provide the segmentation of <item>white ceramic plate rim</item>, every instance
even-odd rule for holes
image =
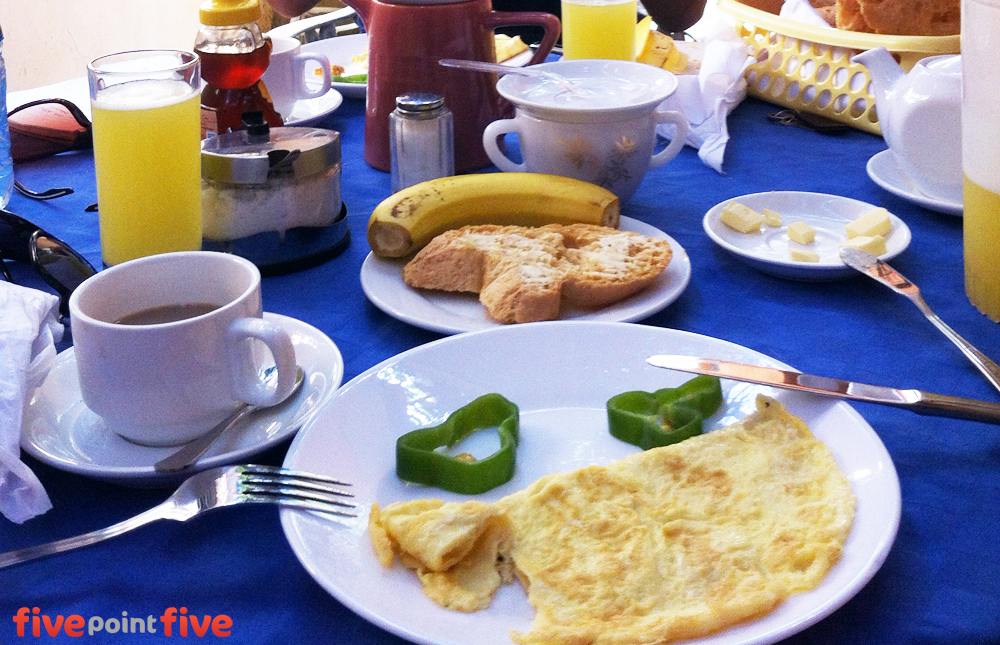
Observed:
[[[295,102],[290,115],[284,119],[283,125],[292,127],[309,125],[318,121],[337,110],[343,102],[343,96],[336,88],[332,87],[329,91],[323,95],[315,98],[299,100]]]
[[[382,259],[369,252],[362,266],[360,276],[363,289],[369,301],[391,316],[418,327],[443,333],[458,333],[500,326],[501,324],[489,318],[475,294],[452,294],[412,289],[402,281],[402,268],[408,260],[394,260]],[[687,287],[691,276],[691,262],[686,252],[676,240],[653,226],[628,217],[622,217],[619,228],[652,237],[666,239],[670,244],[673,256],[667,268],[650,287],[620,302],[598,310],[567,309],[561,313],[560,320],[604,320],[614,322],[632,322],[656,313],[676,301]]]
[[[848,240],[843,226],[877,206],[855,199],[830,194],[794,191],[770,191],[744,195],[724,200],[710,209],[703,218],[703,227],[706,233],[718,246],[742,259],[759,270],[775,275],[803,280],[840,278],[856,275],[855,271],[843,263],[836,251],[836,243]],[[768,207],[782,214],[782,224],[780,228],[764,226],[761,233],[742,234],[730,228],[720,221],[721,210],[730,202],[739,202],[759,212]],[[826,249],[817,263],[791,261],[787,255],[787,226],[796,221],[804,221],[817,228],[817,246],[791,244],[800,248]],[[892,228],[886,239],[888,252],[878,257],[888,261],[903,252],[911,241],[910,228],[898,217],[890,212]],[[760,249],[761,245],[773,240],[779,250],[785,250],[784,256],[772,248]]]
[[[961,199],[955,200],[941,200],[925,195],[918,190],[902,168],[896,163],[891,150],[884,150],[872,156],[866,164],[867,173],[874,183],[891,193],[901,198],[931,210],[951,215],[962,216],[964,208]]]
[[[412,642],[430,645],[507,645],[509,628],[526,630],[534,614],[519,584],[503,586],[488,609],[470,614],[443,610],[422,595],[417,578],[397,564],[389,571],[378,565],[366,531],[370,504],[425,497],[460,500],[468,497],[403,484],[394,475],[394,440],[406,431],[439,423],[449,412],[482,393],[500,391],[520,406],[522,436],[515,479],[477,498],[488,502],[520,489],[542,474],[610,461],[636,449],[607,435],[604,404],[610,395],[633,389],[651,390],[680,384],[691,376],[646,366],[644,357],[659,352],[709,356],[788,369],[786,364],[739,345],[687,332],[633,324],[555,321],[491,329],[444,338],[392,357],[351,380],[297,435],[283,464],[352,481],[359,518],[335,521],[315,514],[282,508],[282,525],[295,555],[322,587],[351,610],[380,627]],[[891,458],[870,425],[848,404],[820,397],[747,384],[724,382],[725,409],[708,420],[709,430],[725,425],[751,411],[757,393],[775,396],[809,424],[816,436],[827,443],[859,498],[856,519],[841,559],[816,589],[792,597],[768,615],[692,642],[707,645],[770,644],[800,631],[830,614],[858,592],[881,566],[895,538],[901,510],[899,483]]]
[[[105,463],[72,458],[46,447],[48,441],[66,442],[76,432],[93,432],[92,427],[75,428],[76,420],[85,415],[83,423],[90,425],[97,419],[80,400],[73,348],[68,348],[59,354],[49,374],[53,381],[45,380],[27,405],[21,437],[21,444],[25,451],[44,463],[66,471],[102,479],[127,480],[171,481],[206,468],[233,463],[269,448],[295,432],[332,397],[342,382],[344,365],[339,349],[324,333],[308,324],[287,316],[265,312],[264,318],[278,323],[289,332],[296,350],[297,358],[305,373],[306,381],[297,396],[299,403],[293,408],[259,412],[240,425],[264,436],[248,443],[237,435],[228,439],[222,436],[197,463],[181,475],[159,473],[152,467],[156,462],[175,451],[177,447],[147,447],[129,443],[106,430],[107,453],[96,456],[105,458]],[[126,450],[143,465],[122,466],[106,462],[114,457],[117,445],[117,451]],[[40,395],[47,394],[46,388],[60,403],[57,409],[41,409]],[[62,392],[50,392],[59,387]]]
[[[308,43],[302,46],[302,50],[308,52],[318,52],[326,55],[332,64],[337,64],[345,67],[345,74],[366,73],[366,70],[351,67],[351,57],[365,50],[368,45],[368,36],[364,33],[333,37]],[[366,94],[367,83],[355,83],[333,82],[330,86],[350,98],[364,98]],[[500,63],[504,65],[518,67],[526,65],[534,53],[530,49]],[[448,3],[455,0],[443,0]]]

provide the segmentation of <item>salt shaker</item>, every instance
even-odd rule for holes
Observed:
[[[397,96],[396,108],[390,115],[391,185],[393,192],[424,181],[454,174],[453,130],[453,117],[451,111],[445,106],[443,96],[434,93],[416,92]]]

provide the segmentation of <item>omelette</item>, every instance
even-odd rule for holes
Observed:
[[[634,454],[607,465],[548,475],[495,503],[422,500],[373,507],[368,527],[382,566],[392,566],[395,557],[419,576],[425,594],[442,606],[461,611],[474,611],[488,606],[495,590],[517,577],[537,613],[527,633],[511,631],[512,641],[525,645],[631,645],[663,643],[704,636],[771,611],[790,595],[815,588],[838,560],[853,523],[856,502],[848,482],[827,447],[777,401],[760,396],[755,413],[730,426],[671,445]]]

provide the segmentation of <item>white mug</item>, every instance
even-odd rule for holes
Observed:
[[[594,183],[613,191],[624,204],[637,189],[646,171],[669,162],[684,145],[688,129],[687,119],[681,112],[657,110],[657,106],[677,88],[676,78],[664,70],[640,63],[604,60],[577,60],[537,65],[532,68],[556,73],[568,79],[580,93],[578,97],[562,89],[553,89],[558,95],[546,96],[537,79],[506,74],[498,83],[498,91],[515,105],[515,118],[496,121],[485,127],[483,142],[488,156],[499,169],[510,172],[528,172],[562,175]],[[507,133],[517,133],[523,163],[514,162],[499,148],[498,139]],[[655,155],[656,127],[659,123],[674,123],[678,127],[671,143]],[[611,81],[621,81],[623,89],[621,94],[599,92],[612,85]]]
[[[330,63],[326,56],[317,52],[301,52],[301,44],[297,39],[288,37],[271,37],[272,47],[269,64],[262,78],[275,108],[283,118],[288,119],[296,101],[303,99],[316,98],[325,94],[330,90],[332,77]],[[317,64],[321,72],[321,83],[309,82],[310,79],[320,80],[314,73],[310,62]]]
[[[276,405],[292,392],[296,375],[295,351],[289,336],[281,327],[263,319],[258,267],[246,259],[229,254],[195,251],[147,256],[111,267],[84,281],[72,294],[69,304],[76,362],[84,404],[104,420],[110,430],[138,444],[159,446],[185,443],[205,433],[231,413],[241,402],[259,406]],[[272,386],[261,376],[273,361],[277,374]],[[155,322],[156,317],[180,318],[169,322]],[[191,312],[191,305],[205,305]]]

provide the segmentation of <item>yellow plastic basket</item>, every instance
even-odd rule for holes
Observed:
[[[895,55],[904,69],[908,70],[919,60],[927,56],[960,53],[960,36],[890,36],[816,27],[795,22],[742,4],[734,0],[719,0],[718,8],[736,19],[737,30],[750,47],[753,60],[745,72],[749,94],[779,105],[823,116],[873,134],[881,134],[875,109],[875,100],[870,91],[870,79],[866,67],[850,61],[855,53],[883,45]]]

